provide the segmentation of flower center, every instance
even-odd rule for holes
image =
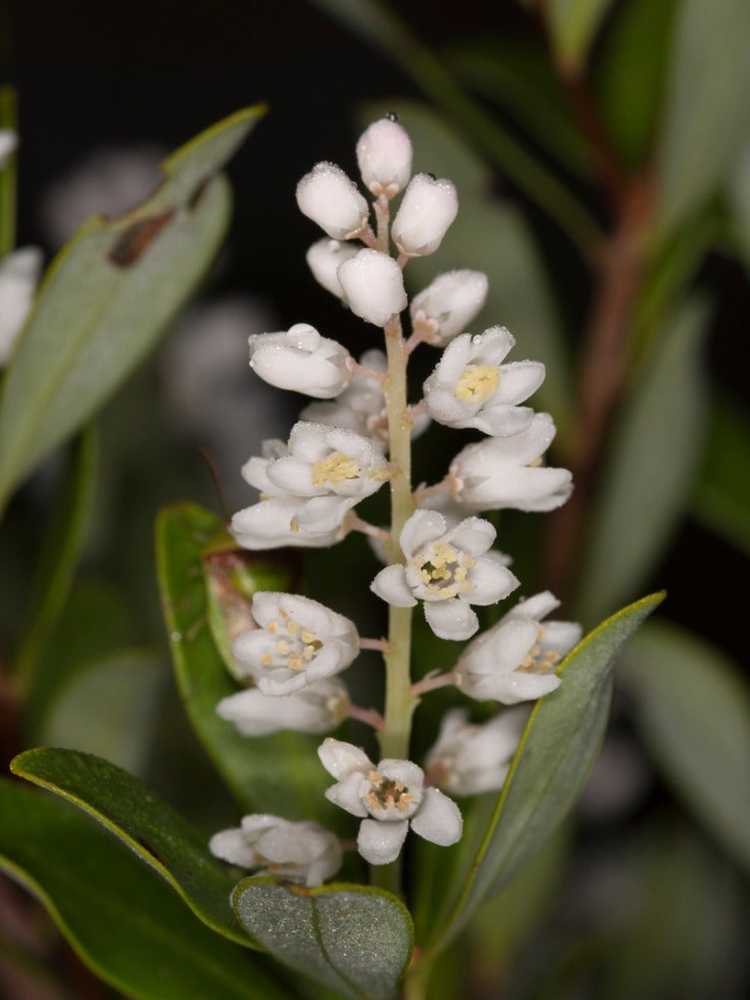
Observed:
[[[419,572],[422,582],[433,595],[442,599],[448,599],[471,590],[471,584],[468,578],[469,571],[475,564],[475,560],[466,553],[447,543],[436,543],[429,547],[425,557],[419,565]]]
[[[333,452],[313,465],[312,474],[312,481],[315,486],[333,485],[345,481],[354,480],[360,477],[362,473],[359,464],[352,458],[340,452]]]
[[[404,784],[386,777],[376,770],[368,772],[367,778],[370,784],[370,790],[365,798],[371,810],[395,808],[402,812],[407,811],[413,803],[413,797]]]
[[[540,626],[536,642],[522,662],[516,669],[521,672],[537,674],[547,674],[553,672],[560,660],[560,653],[552,649],[543,649],[541,643],[544,629]]]
[[[278,638],[272,651],[264,654],[261,658],[261,665],[268,667],[285,667],[294,671],[303,670],[323,646],[322,641],[312,632],[304,628],[286,613],[281,611],[281,620],[274,620],[267,625],[265,630]]]
[[[457,383],[454,393],[457,399],[464,401],[478,403],[484,402],[495,393],[499,380],[499,371],[496,366],[486,365],[469,365],[464,370]]]

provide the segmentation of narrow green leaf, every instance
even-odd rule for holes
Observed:
[[[224,234],[229,219],[230,195],[227,180],[217,173],[247,135],[264,110],[258,107],[242,111],[210,128],[164,162],[164,181],[150,199],[123,217],[111,221],[97,216],[86,223],[53,263],[43,283],[8,372],[0,404],[0,509],[14,487],[39,461],[95,412],[145,355],[210,264]]]
[[[445,946],[464,926],[489,891],[499,891],[529,858],[540,850],[574,804],[584,785],[604,734],[611,696],[614,661],[623,645],[663,599],[663,594],[654,594],[622,609],[587,635],[559,666],[562,683],[558,690],[537,702],[530,716],[506,781],[486,825],[474,822],[457,849],[463,871],[462,878],[452,879],[454,894],[434,903],[431,954]]]
[[[359,885],[332,884],[313,889],[281,885],[268,878],[246,878],[235,887],[232,900],[237,917],[248,933],[261,942],[277,959],[346,997],[386,1000],[395,995],[412,950],[413,930],[409,913],[396,896],[384,891]]]
[[[16,172],[17,172],[15,153],[0,171],[0,259],[14,249],[16,237],[16,189],[17,185]],[[0,128],[17,130],[17,103],[15,89],[9,86],[0,86]]]
[[[229,893],[235,881],[228,868],[211,856],[202,837],[170,806],[161,801],[136,778],[105,760],[75,751],[42,748],[27,751],[15,757],[10,766],[13,773],[66,799],[89,814],[133,850],[140,859],[160,874],[204,923],[223,936],[246,946],[254,945],[236,924],[229,903]]]
[[[585,622],[595,621],[637,591],[661,556],[690,499],[691,488],[701,459],[707,408],[701,354],[706,326],[706,311],[703,305],[691,300],[683,307],[650,358],[636,371],[631,396],[625,405],[608,454],[607,464],[592,520],[579,593],[578,613]]]
[[[414,292],[429,283],[438,273],[458,267],[475,268],[488,274],[489,292],[486,306],[473,326],[474,331],[499,322],[509,328],[518,342],[516,357],[540,360],[547,365],[547,379],[534,397],[534,405],[553,413],[562,437],[571,411],[573,395],[569,361],[563,340],[560,320],[546,273],[533,237],[520,212],[513,205],[492,199],[489,190],[490,178],[475,153],[427,107],[415,102],[396,101],[385,104],[368,104],[360,116],[363,123],[385,113],[387,109],[395,110],[414,138],[416,168],[453,178],[460,192],[461,210],[438,251],[429,257],[414,260],[407,271],[407,279]]]
[[[576,75],[580,73],[596,34],[613,0],[548,0],[544,7],[546,17],[553,45],[558,61],[567,73]]]
[[[355,33],[381,50],[401,67],[452,121],[455,128],[462,134],[556,222],[583,251],[590,252],[599,240],[599,227],[587,210],[564,185],[533,156],[499,123],[461,89],[443,63],[428,46],[422,44],[382,0],[361,0],[356,4],[343,0],[312,0],[316,5],[343,23]]]
[[[693,503],[693,512],[705,524],[750,557],[750,477],[746,474],[750,466],[750,419],[738,405],[728,400],[720,400],[713,408],[703,466],[697,485]]]
[[[652,623],[639,634],[625,656],[623,676],[637,696],[637,717],[645,739],[654,757],[700,820],[719,840],[735,859],[750,869],[750,789],[746,772],[750,755],[750,689],[740,673],[720,652],[689,632],[672,625]]]
[[[71,449],[68,469],[61,485],[59,496],[53,501],[53,513],[42,544],[31,601],[32,619],[25,631],[23,642],[16,658],[14,667],[24,691],[28,691],[45,645],[50,639],[66,602],[92,517],[97,472],[98,444],[94,426],[89,426],[83,430]]]
[[[139,1000],[278,1000],[288,996],[247,953],[203,926],[161,880],[139,863],[132,852],[68,804],[5,779],[0,779],[0,868],[39,899],[82,961],[97,975],[115,989]]]
[[[328,781],[315,753],[319,740],[294,732],[253,739],[241,736],[233,726],[216,714],[217,702],[239,690],[226,666],[209,627],[204,557],[216,551],[216,539],[226,537],[221,519],[196,505],[182,504],[164,509],[159,515],[156,532],[157,560],[162,600],[178,687],[196,733],[241,806],[246,810],[276,813],[288,819],[317,819],[329,826],[341,824],[341,811],[333,808],[322,796]],[[290,575],[280,567],[273,590],[286,590],[290,583]],[[273,579],[264,568],[263,586],[270,586]],[[267,557],[260,564],[268,568]]]
[[[750,61],[747,57],[747,38],[750,33],[750,5],[744,0],[683,0],[676,20],[664,120],[658,158],[659,202],[657,229],[662,237],[701,206],[720,186],[731,162],[746,137],[749,113],[746,96],[750,81]]]

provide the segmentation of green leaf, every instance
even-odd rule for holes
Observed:
[[[0,868],[38,898],[81,960],[98,976],[124,995],[144,1000],[245,1000],[256,997],[271,1000],[289,997],[246,952],[203,926],[171,891],[120,843],[68,804],[2,778],[0,782]]]
[[[747,474],[750,464],[750,421],[744,411],[730,400],[721,400],[714,406],[711,417],[704,461],[693,502],[693,512],[705,524],[750,557],[750,479]]]
[[[479,330],[494,323],[506,324],[517,339],[517,357],[531,357],[547,364],[547,379],[534,397],[535,406],[550,411],[557,421],[560,435],[564,436],[573,398],[570,368],[553,294],[533,237],[520,212],[509,203],[498,202],[489,195],[489,177],[476,156],[431,110],[417,103],[397,101],[381,105],[368,104],[360,117],[363,122],[383,114],[387,109],[395,110],[414,139],[416,168],[451,177],[457,185],[461,199],[461,209],[439,250],[428,258],[416,259],[409,266],[407,278],[412,289],[422,288],[439,273],[457,266],[478,269],[488,274],[489,292],[486,307],[472,328]]]
[[[706,325],[706,309],[693,300],[685,304],[653,353],[635,373],[632,393],[625,405],[608,454],[607,464],[593,514],[578,599],[578,613],[585,622],[595,621],[637,591],[658,561],[690,499],[691,489],[701,458],[707,408],[701,353]]]
[[[499,891],[527,861],[540,850],[574,804],[584,786],[605,731],[611,697],[614,660],[624,644],[663,599],[663,594],[654,594],[622,609],[587,635],[560,665],[561,687],[534,705],[502,790],[486,823],[475,821],[469,824],[455,853],[463,870],[431,905],[429,928],[433,940],[428,953],[433,954],[455,937],[490,891]],[[432,886],[420,886],[420,892],[432,892]]]
[[[43,283],[8,372],[0,404],[0,509],[13,489],[39,461],[95,412],[145,355],[210,264],[227,227],[231,197],[226,179],[217,173],[247,135],[264,110],[258,107],[244,110],[211,127],[164,162],[164,181],[152,197],[130,213],[112,221],[97,216],[83,225],[69,245],[56,257]]]
[[[750,757],[750,689],[740,673],[720,652],[686,630],[659,622],[651,624],[640,633],[626,655],[623,676],[637,696],[637,719],[651,753],[700,820],[719,840],[734,858],[750,869],[750,796],[748,792],[747,768]]]
[[[400,901],[388,892],[358,885],[332,884],[313,889],[278,884],[269,878],[246,878],[235,887],[232,900],[236,915],[247,932],[262,943],[278,960],[346,997],[382,999],[394,997],[412,951],[413,931],[409,913]]]
[[[317,819],[329,826],[341,824],[341,813],[324,800],[323,793],[328,781],[315,753],[319,740],[294,732],[253,739],[241,736],[234,727],[216,714],[217,702],[239,690],[229,673],[209,627],[204,557],[216,551],[216,540],[225,538],[224,526],[218,517],[194,504],[182,504],[164,509],[157,520],[156,541],[160,589],[178,687],[196,734],[244,810],[277,813],[289,819]],[[289,584],[289,574],[279,570],[273,590],[284,590]],[[268,558],[262,558],[264,587],[273,584],[267,572]]]
[[[246,946],[253,944],[235,923],[229,902],[229,893],[235,881],[229,869],[211,855],[202,837],[170,806],[161,801],[136,778],[101,758],[71,750],[41,748],[27,751],[15,757],[10,766],[13,773],[68,800],[89,814],[133,850],[140,859],[155,870],[182,898],[200,920],[223,936]]]
[[[544,9],[554,50],[558,61],[567,74],[578,75],[583,67],[590,47],[613,0],[549,0]]]
[[[68,470],[61,485],[59,496],[53,502],[53,514],[46,531],[39,559],[31,603],[34,616],[25,631],[23,642],[16,659],[14,667],[24,690],[28,691],[45,646],[50,640],[65,605],[85,541],[93,513],[98,457],[97,439],[94,428],[90,426],[84,429],[71,448]]]
[[[670,44],[679,0],[629,0],[616,8],[602,43],[601,57],[596,60],[594,79],[599,109],[607,127],[608,133],[619,153],[629,167],[637,167],[647,158],[657,134],[663,111]]]
[[[750,33],[750,5],[744,0],[683,0],[676,20],[664,120],[658,158],[659,199],[657,229],[662,237],[708,200],[721,184],[729,166],[747,135],[748,111],[746,96],[750,83],[750,61],[747,57],[747,38]]]
[[[14,153],[0,171],[0,259],[14,249],[16,237],[16,210],[17,176],[16,157]],[[9,86],[0,86],[0,128],[17,130],[17,100],[14,88]]]

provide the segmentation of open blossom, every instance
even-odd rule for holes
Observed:
[[[215,710],[220,717],[233,724],[243,736],[258,737],[286,730],[317,734],[329,732],[334,729],[347,717],[350,703],[346,687],[336,678],[329,678],[311,683],[298,692],[282,697],[264,694],[259,688],[250,688],[222,699]]]
[[[249,550],[264,550],[290,546],[309,548],[328,547],[343,539],[347,533],[346,522],[331,524],[331,511],[326,507],[319,511],[320,499],[307,500],[294,497],[271,497],[241,510],[234,514],[231,520],[230,530],[238,545]]]
[[[431,783],[455,795],[470,796],[501,789],[528,717],[528,711],[522,707],[504,711],[484,724],[473,724],[468,721],[468,713],[463,709],[450,710],[443,718],[437,740],[429,752],[425,762],[426,773]]]
[[[356,148],[357,159],[363,182],[370,192],[377,196],[383,194],[390,198],[405,188],[411,175],[412,155],[412,145],[408,133],[399,123],[395,115],[391,114],[372,123],[359,138]]]
[[[309,324],[299,322],[285,332],[257,334],[249,338],[251,368],[265,381],[279,388],[292,390],[321,399],[335,398],[349,383],[351,378],[351,360],[348,351],[335,340],[322,337],[316,329]]]
[[[463,824],[461,814],[455,803],[436,788],[424,788],[424,773],[418,765],[406,760],[384,759],[376,767],[362,750],[350,744],[329,737],[319,746],[318,753],[323,765],[337,782],[326,791],[327,799],[363,821],[360,825],[357,841],[358,851],[371,865],[388,864],[397,858],[410,827],[418,835],[440,846],[449,846],[461,839]]]
[[[209,843],[210,852],[220,859],[243,868],[261,868],[260,874],[270,874],[313,887],[336,875],[342,864],[342,852],[339,840],[334,834],[313,821],[291,822],[276,816],[264,814],[254,814],[243,817],[241,827],[224,830],[213,835]]]
[[[300,421],[293,426],[287,445],[280,441],[266,442],[263,456],[253,456],[242,469],[243,476],[249,484],[259,489],[263,497],[292,497],[312,501],[298,516],[302,527],[311,520],[318,530],[331,530],[340,525],[347,512],[360,501],[378,490],[389,475],[387,462],[381,448],[371,439],[342,428]]]
[[[0,168],[1,170],[15,151],[18,144],[18,138],[16,132],[10,129],[0,129]]]
[[[10,355],[18,335],[23,327],[31,308],[36,287],[42,267],[42,253],[37,247],[27,247],[11,252],[0,261],[0,365],[4,364]]]
[[[425,618],[435,634],[444,639],[462,640],[473,636],[479,627],[477,616],[470,605],[492,605],[505,598],[519,585],[519,581],[507,567],[507,559],[501,553],[490,551],[497,533],[490,522],[472,516],[451,527],[445,517],[438,511],[419,509],[406,521],[400,537],[400,545],[406,559],[406,564],[393,564],[380,571],[371,585],[371,589],[386,602],[397,607],[412,607],[420,600],[424,602]]]
[[[445,350],[434,372],[423,385],[427,410],[436,421],[455,428],[474,428],[494,436],[508,436],[522,431],[532,422],[533,410],[518,405],[538,389],[544,380],[545,370],[543,363],[529,361],[501,364],[516,342],[505,328],[495,326],[476,336],[465,334],[454,339]]]
[[[234,642],[233,653],[240,666],[255,680],[262,694],[276,697],[296,693],[311,684],[339,673],[349,667],[359,652],[359,636],[352,621],[313,600],[299,595],[271,592],[259,592],[254,595],[252,602],[252,615],[259,628],[243,632]]]
[[[420,173],[413,177],[405,192],[392,227],[392,238],[401,253],[411,256],[429,255],[437,250],[445,234],[457,215],[458,203],[456,188],[451,181],[443,178],[437,179],[427,173]]]
[[[508,437],[494,437],[466,447],[456,457],[450,466],[450,478],[453,497],[466,509],[480,511],[510,508],[525,511],[549,511],[564,504],[572,492],[572,475],[567,469],[546,467],[541,464],[542,457],[554,438],[556,428],[548,413],[535,414],[525,430]]]
[[[331,162],[320,162],[298,182],[296,193],[297,204],[303,214],[319,225],[332,239],[347,240],[361,232],[367,224],[369,209],[367,202],[354,183],[341,168]]]
[[[359,251],[360,247],[353,243],[342,242],[328,238],[324,238],[313,244],[309,249],[306,256],[307,263],[316,281],[324,288],[339,299],[344,299],[344,292],[338,277],[338,270],[342,263],[354,256]]]
[[[432,283],[415,296],[411,303],[410,310],[413,325],[422,331],[424,339],[436,346],[443,345],[464,331],[484,306],[488,290],[488,280],[484,273],[466,269],[461,269],[444,273],[435,278]]]
[[[464,651],[456,667],[457,684],[465,694],[478,700],[495,700],[507,705],[541,697],[555,690],[561,683],[554,671],[562,657],[574,647],[581,637],[582,629],[577,623],[554,621],[541,621],[561,603],[549,592],[542,592],[519,603],[495,625],[475,639]]]
[[[344,292],[344,296],[353,313],[367,322],[383,328],[390,318],[405,309],[408,302],[404,286],[402,270],[393,258],[382,252],[367,248],[362,249],[341,264],[338,270],[338,278]]]
[[[376,377],[367,375],[361,371],[356,371],[349,386],[334,401],[316,402],[308,404],[301,413],[303,419],[318,423],[352,430],[360,434],[374,436],[386,447],[388,442],[388,430],[385,398],[382,381]],[[387,360],[384,352],[374,348],[365,352],[359,359],[360,366],[373,371],[385,373],[387,369]],[[414,417],[411,430],[412,438],[418,437],[429,426],[431,419],[428,413],[420,412]]]

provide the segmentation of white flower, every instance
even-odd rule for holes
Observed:
[[[437,250],[447,230],[455,219],[458,209],[458,200],[455,185],[447,179],[437,179],[428,174],[421,173],[414,176],[405,192],[392,228],[393,241],[401,252],[409,256],[429,255]]]
[[[317,531],[332,530],[340,525],[347,512],[360,501],[378,490],[389,477],[388,465],[381,448],[371,439],[342,428],[300,421],[293,426],[287,445],[280,441],[265,442],[263,456],[252,457],[242,469],[243,476],[249,484],[260,490],[263,497],[292,497],[311,501],[297,516],[302,528],[313,523]]]
[[[349,667],[359,652],[359,636],[352,621],[313,600],[299,595],[260,591],[253,596],[252,615],[259,628],[246,631],[235,640],[233,650],[236,660],[255,680],[262,694],[275,697],[300,691],[311,684],[339,673]]]
[[[322,510],[318,510],[319,503],[318,499],[308,500],[291,497],[273,497],[259,502],[234,514],[231,520],[230,530],[238,545],[249,550],[264,550],[288,546],[318,548],[330,546],[343,539],[347,533],[346,522],[331,525],[330,511],[325,503]]]
[[[535,414],[526,429],[509,437],[493,438],[467,446],[456,456],[450,468],[453,497],[467,509],[477,511],[511,508],[526,511],[549,511],[564,504],[572,492],[572,474],[566,469],[541,466],[541,457],[555,437],[555,426],[549,414]]]
[[[429,752],[425,762],[428,779],[434,784],[455,795],[470,796],[501,789],[528,717],[527,709],[517,708],[503,712],[484,724],[472,724],[468,722],[468,713],[463,709],[450,710],[443,718],[437,741]]]
[[[0,261],[0,366],[6,362],[30,312],[36,287],[42,267],[42,251],[35,247],[26,247],[10,253]]]
[[[425,339],[434,345],[445,344],[464,330],[478,314],[484,305],[488,290],[488,280],[484,273],[467,269],[451,271],[440,275],[428,286],[413,298],[410,309],[413,324],[425,330]]]
[[[515,340],[505,328],[495,326],[476,336],[464,333],[449,344],[433,373],[423,385],[427,410],[436,421],[455,428],[475,428],[495,437],[513,435],[527,428],[533,416],[533,410],[518,405],[538,389],[545,377],[545,366],[538,362],[524,361],[502,365],[502,361],[515,344]]]
[[[16,150],[18,145],[18,138],[16,132],[10,129],[0,129],[0,169],[4,167],[6,163]]]
[[[313,682],[299,692],[282,697],[264,694],[259,688],[246,689],[223,699],[218,703],[216,710],[220,717],[232,723],[243,736],[258,737],[286,730],[317,734],[328,732],[335,728],[347,717],[350,703],[346,687],[336,677]]]
[[[489,521],[470,516],[451,529],[444,515],[436,511],[419,509],[406,522],[400,536],[400,546],[406,558],[406,565],[393,564],[380,571],[371,584],[371,589],[386,602],[397,607],[410,607],[423,600],[426,620],[436,635],[444,639],[461,640],[471,637],[479,628],[477,616],[469,605],[492,605],[505,598],[519,585],[519,581],[506,566],[507,559],[501,553],[490,551],[497,533]]]
[[[360,434],[374,436],[386,447],[388,440],[388,426],[382,380],[356,371],[349,386],[332,402],[318,402],[309,404],[301,411],[301,417],[309,421],[352,430]],[[369,349],[360,358],[360,366],[385,374],[387,368],[386,354],[378,349]],[[425,431],[431,421],[429,413],[419,412],[412,422],[411,435],[414,439]]]
[[[305,323],[297,323],[285,332],[256,334],[249,337],[250,357],[250,367],[265,381],[277,387],[297,391],[317,398],[326,399],[335,397],[349,384],[351,377],[350,356],[344,347],[334,340],[322,337],[314,327]]]
[[[357,159],[363,182],[370,192],[377,196],[384,194],[389,198],[394,196],[406,186],[411,175],[412,153],[412,145],[407,132],[398,122],[395,115],[389,115],[371,124],[359,138],[356,148]]]
[[[551,621],[541,624],[541,620],[559,606],[559,601],[549,592],[542,592],[519,603],[495,625],[474,640],[464,651],[456,667],[457,684],[465,694],[478,700],[495,700],[507,705],[541,697],[555,690],[561,683],[554,672],[560,659],[576,645],[583,633],[579,624],[569,622]]]
[[[342,852],[339,840],[334,834],[312,821],[292,822],[272,815],[254,814],[242,818],[241,827],[218,832],[210,839],[209,848],[213,855],[231,864],[246,868],[261,868],[262,872],[302,883],[309,887],[318,886],[337,873],[341,866]]]
[[[319,225],[332,239],[347,240],[359,234],[367,224],[369,210],[367,202],[354,183],[339,166],[328,162],[320,162],[298,182],[296,193],[297,204],[303,214]]]
[[[326,791],[326,798],[355,816],[362,818],[357,841],[359,853],[372,865],[388,864],[397,858],[410,827],[418,835],[440,846],[449,846],[461,840],[463,824],[461,814],[455,803],[436,788],[424,788],[424,773],[420,767],[408,760],[384,759],[376,767],[362,750],[350,744],[329,737],[319,746],[318,753],[323,765],[337,782]]]
[[[383,328],[390,318],[405,309],[408,302],[404,286],[402,272],[396,261],[388,255],[372,249],[361,249],[355,255],[342,263],[338,271],[338,277],[346,300],[354,314],[366,321]]]
[[[309,249],[306,256],[307,263],[314,277],[321,286],[341,300],[345,296],[338,277],[338,269],[343,262],[349,259],[359,251],[360,247],[355,244],[342,242],[328,238],[324,238],[313,244]]]

